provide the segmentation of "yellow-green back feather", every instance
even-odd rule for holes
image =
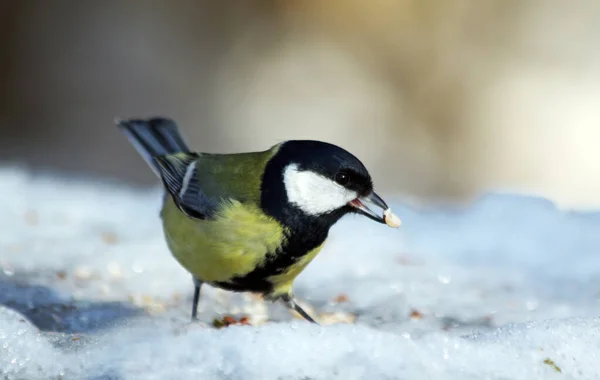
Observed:
[[[262,175],[269,160],[277,151],[278,145],[268,150],[261,152],[230,154],[202,154],[197,158],[196,169],[196,178],[202,187],[202,191],[209,197],[223,197],[237,200],[241,202],[249,202],[260,205],[260,190]]]

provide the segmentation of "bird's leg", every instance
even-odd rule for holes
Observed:
[[[283,303],[291,310],[293,310],[300,314],[303,318],[309,322],[319,325],[313,318],[298,305],[296,301],[294,296],[289,294],[287,294],[280,297]]]
[[[203,284],[203,282],[197,278],[193,278],[194,286],[195,287],[194,292],[193,301],[192,314],[191,318],[193,322],[198,320],[197,315],[197,310],[199,301],[200,291]]]

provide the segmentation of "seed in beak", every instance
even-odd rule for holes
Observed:
[[[384,222],[389,226],[393,228],[398,228],[401,224],[401,222],[399,218],[392,212],[390,208],[389,208],[384,211],[383,216]]]

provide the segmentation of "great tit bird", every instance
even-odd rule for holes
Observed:
[[[360,160],[342,148],[325,142],[306,140],[295,140],[282,142],[265,151],[231,154],[210,154],[191,151],[182,138],[174,121],[170,119],[158,118],[117,120],[116,124],[163,183],[165,194],[160,215],[167,245],[175,259],[192,275],[194,286],[192,320],[196,320],[201,286],[205,283],[228,291],[261,293],[265,299],[273,301],[279,300],[310,322],[316,323],[297,303],[292,289],[293,281],[320,251],[332,226],[345,214],[358,213],[378,222],[397,228],[400,221],[374,191],[370,174]]]

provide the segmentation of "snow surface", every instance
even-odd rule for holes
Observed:
[[[203,291],[199,312],[204,325],[190,323],[192,285],[190,277],[171,257],[162,238],[158,215],[161,198],[159,189],[137,189],[114,184],[32,176],[21,169],[0,168],[0,373],[7,379],[491,379],[600,379],[600,258],[600,214],[558,211],[551,202],[533,197],[510,195],[487,195],[467,208],[417,208],[389,201],[404,223],[398,231],[359,217],[348,217],[335,226],[324,250],[297,280],[295,289],[302,303],[324,323],[320,328],[297,319],[284,308],[245,294],[234,294],[207,287]],[[255,326],[210,327],[213,318],[248,315]],[[334,316],[351,322],[332,323]]]

